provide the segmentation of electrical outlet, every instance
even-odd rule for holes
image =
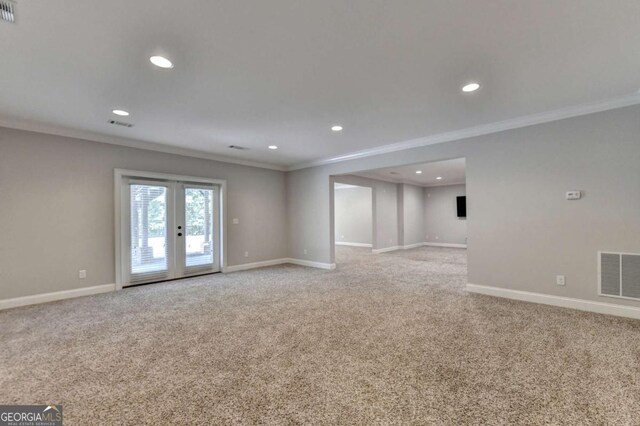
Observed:
[[[79,275],[78,273],[79,279],[85,279],[87,275],[86,270],[79,270]]]
[[[556,284],[560,286],[565,286],[566,282],[565,277],[564,275],[557,275],[556,278]]]
[[[244,257],[247,258],[249,257],[249,252],[247,251],[244,252]]]
[[[235,225],[239,224],[239,219],[237,218],[233,218],[232,223]]]
[[[307,252],[307,249],[304,249],[304,253],[306,256]]]

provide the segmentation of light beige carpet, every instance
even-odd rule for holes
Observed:
[[[63,403],[67,424],[533,424],[608,424],[623,425],[640,424],[640,322],[465,293],[466,256],[464,250],[427,248],[377,255],[368,254],[366,249],[339,248],[339,270],[331,272],[294,266],[284,266],[140,287],[108,294],[0,312],[0,403]]]

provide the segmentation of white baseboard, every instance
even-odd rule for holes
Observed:
[[[360,247],[366,247],[371,248],[372,246],[372,244],[365,243],[361,243],[343,242],[335,242],[335,245],[347,246]]]
[[[377,249],[372,249],[372,253],[377,254],[398,250],[402,248],[401,246],[392,246],[390,247],[383,248]]]
[[[250,263],[241,264],[237,265],[227,266],[225,270],[226,273],[241,271],[245,270],[258,268],[271,266],[283,264],[288,263],[288,258],[281,258],[279,259],[275,259]]]
[[[442,243],[441,243],[424,242],[423,245],[426,246],[440,247],[459,248],[467,248],[467,245],[465,244]]]
[[[106,284],[101,285],[76,289],[34,295],[1,300],[0,301],[0,310],[49,302],[67,299],[98,294],[110,292],[116,290],[116,284]]]
[[[337,267],[335,263],[325,263],[306,260],[300,259],[288,258],[287,263],[303,266],[318,268],[322,269],[333,270]]]
[[[297,265],[331,270],[336,268],[336,264],[331,264],[306,260],[290,258],[281,258],[279,259],[275,259],[264,261],[242,264],[238,265],[228,266],[225,271],[227,273],[235,272],[263,267],[279,265],[288,263]]]
[[[419,247],[421,247],[425,244],[423,243],[417,243],[408,245],[400,246],[400,248],[404,250],[411,249]]]
[[[373,249],[371,253],[378,254],[398,250],[405,250],[425,246],[443,247],[456,248],[467,248],[466,244],[439,243],[423,242],[421,243],[417,243],[408,245],[400,246],[395,246],[378,249]]]
[[[636,319],[640,319],[640,308],[587,300],[564,297],[524,291],[507,289],[497,287],[478,285],[469,283],[465,286],[468,292],[523,301],[573,309]]]

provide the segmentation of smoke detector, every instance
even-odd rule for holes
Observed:
[[[8,0],[0,0],[0,19],[11,23],[15,23],[15,2]]]

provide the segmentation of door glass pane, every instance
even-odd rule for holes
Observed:
[[[213,213],[214,189],[189,188],[185,188],[185,246],[186,256],[185,267],[190,267],[209,266],[213,264],[213,242],[216,237],[214,234],[213,219],[214,211]]]
[[[131,274],[138,274],[153,275],[168,271],[167,252],[167,188],[162,186],[138,185],[131,185],[131,203],[130,221],[131,225]]]

